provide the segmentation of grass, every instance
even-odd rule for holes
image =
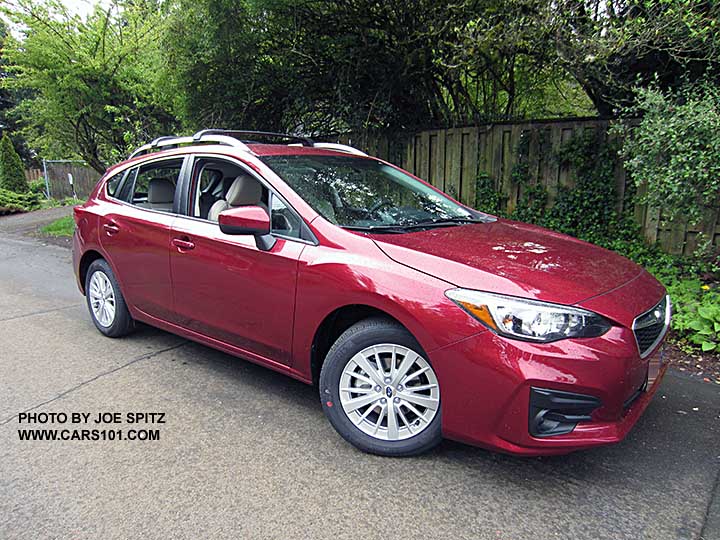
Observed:
[[[72,216],[65,216],[41,228],[41,232],[46,235],[56,237],[70,237],[73,235],[75,227],[75,223]]]
[[[43,197],[39,204],[41,209],[53,208],[63,206],[73,206],[84,203],[86,201],[69,197],[62,199],[47,199]]]

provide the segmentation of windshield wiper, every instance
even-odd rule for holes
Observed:
[[[399,225],[404,229],[428,228],[437,227],[442,227],[465,224],[478,223],[486,223],[486,221],[478,219],[459,217],[455,217],[451,218],[436,218],[403,225]]]
[[[395,225],[370,225],[368,226],[342,226],[342,228],[347,230],[354,231],[362,232],[383,233],[400,234],[408,232],[404,227]]]
[[[487,223],[487,220],[478,219],[467,217],[454,217],[450,218],[438,218],[405,224],[381,225],[355,226],[344,226],[341,228],[354,231],[380,233],[395,233],[393,234],[405,233],[415,229],[422,229],[460,225],[468,223]]]

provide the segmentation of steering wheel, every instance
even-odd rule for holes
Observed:
[[[392,207],[394,207],[394,203],[391,201],[387,199],[382,199],[371,207],[367,212],[370,215],[372,215],[379,211],[382,208],[387,206]]]

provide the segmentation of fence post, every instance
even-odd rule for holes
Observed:
[[[44,158],[43,160],[43,170],[44,178],[46,189],[46,198],[48,199],[52,198],[51,197],[49,182],[48,177],[46,160]]]

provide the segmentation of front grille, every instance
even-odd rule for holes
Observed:
[[[645,313],[637,317],[633,324],[633,329],[640,354],[643,358],[649,354],[661,340],[667,330],[670,320],[671,312],[669,296],[666,296],[655,306]]]

